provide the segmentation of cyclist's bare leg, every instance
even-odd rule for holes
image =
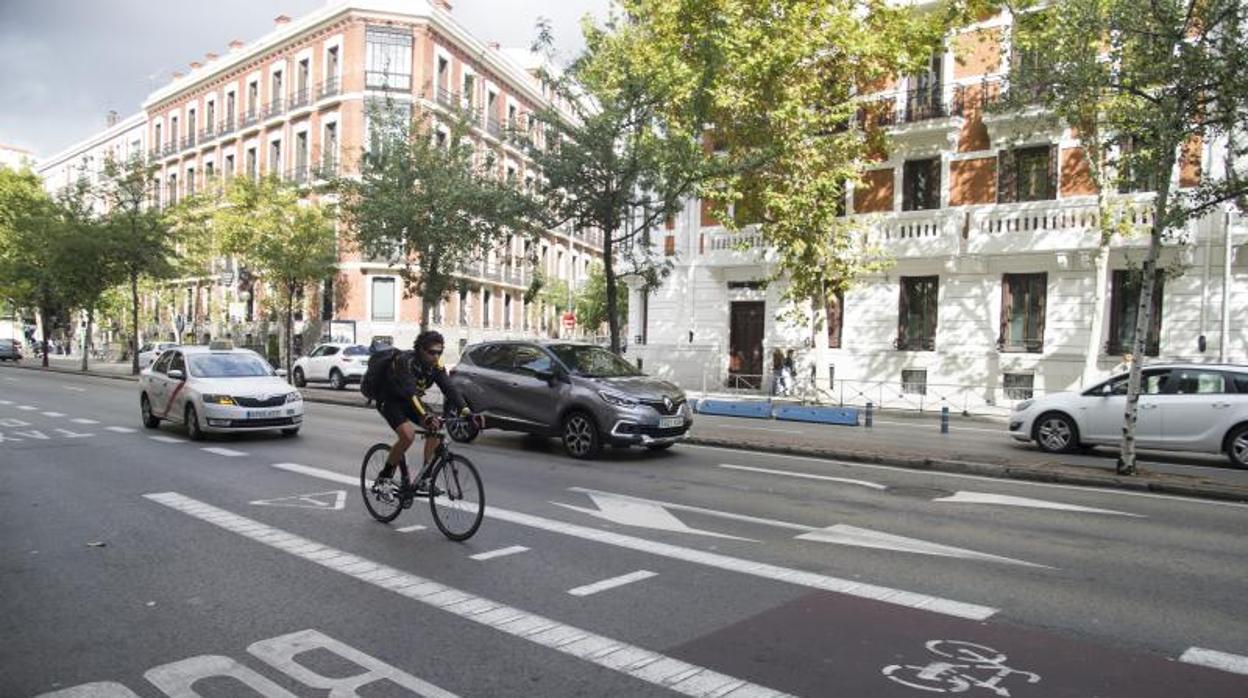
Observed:
[[[387,459],[387,469],[392,468],[398,464],[414,441],[416,436],[416,428],[414,424],[407,420],[394,429],[397,437],[396,441],[390,450]]]
[[[432,461],[438,445],[440,442],[440,437],[432,434],[426,434],[424,438],[424,457],[423,462],[427,467]]]

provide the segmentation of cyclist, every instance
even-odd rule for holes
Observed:
[[[437,433],[442,421],[421,399],[430,386],[435,385],[442,391],[445,413],[466,416],[470,413],[466,404],[451,382],[441,360],[444,349],[444,337],[437,331],[424,331],[418,336],[411,351],[394,351],[389,359],[390,363],[378,387],[376,408],[398,437],[388,454],[385,466],[378,477],[378,481],[391,479],[398,464],[415,439],[418,424],[425,430],[423,463],[427,464],[434,455],[441,438]],[[430,483],[423,477],[416,485],[414,495],[428,496]]]

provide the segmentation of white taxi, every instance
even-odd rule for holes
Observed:
[[[184,424],[191,439],[200,441],[206,433],[270,430],[278,429],[285,436],[296,436],[301,426],[304,408],[301,395],[283,380],[265,360],[253,351],[233,348],[227,343],[214,343],[208,346],[181,346],[166,350],[152,365],[140,374],[140,407],[144,427],[157,428],[162,421]]]

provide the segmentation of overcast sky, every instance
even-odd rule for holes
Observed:
[[[271,30],[274,17],[283,14],[298,18],[323,5],[327,0],[0,0],[0,99],[0,144],[24,148],[45,159],[103,128],[108,110],[116,110],[123,118],[133,115],[150,92],[168,82],[174,70],[189,71],[188,64],[210,52],[226,54],[228,42],[236,38],[249,43]],[[453,16],[475,36],[484,41],[498,41],[504,46],[530,46],[538,16],[550,18],[561,54],[569,55],[581,47],[579,19],[587,13],[603,18],[609,0],[453,0]]]

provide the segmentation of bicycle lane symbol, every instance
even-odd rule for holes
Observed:
[[[987,646],[959,640],[932,640],[925,643],[926,649],[937,657],[924,664],[895,664],[883,667],[882,672],[889,680],[911,688],[934,693],[964,693],[974,688],[986,690],[1004,698],[1012,696],[1004,682],[1034,684],[1041,682],[1040,674],[1012,668],[1005,664],[1007,655]]]

